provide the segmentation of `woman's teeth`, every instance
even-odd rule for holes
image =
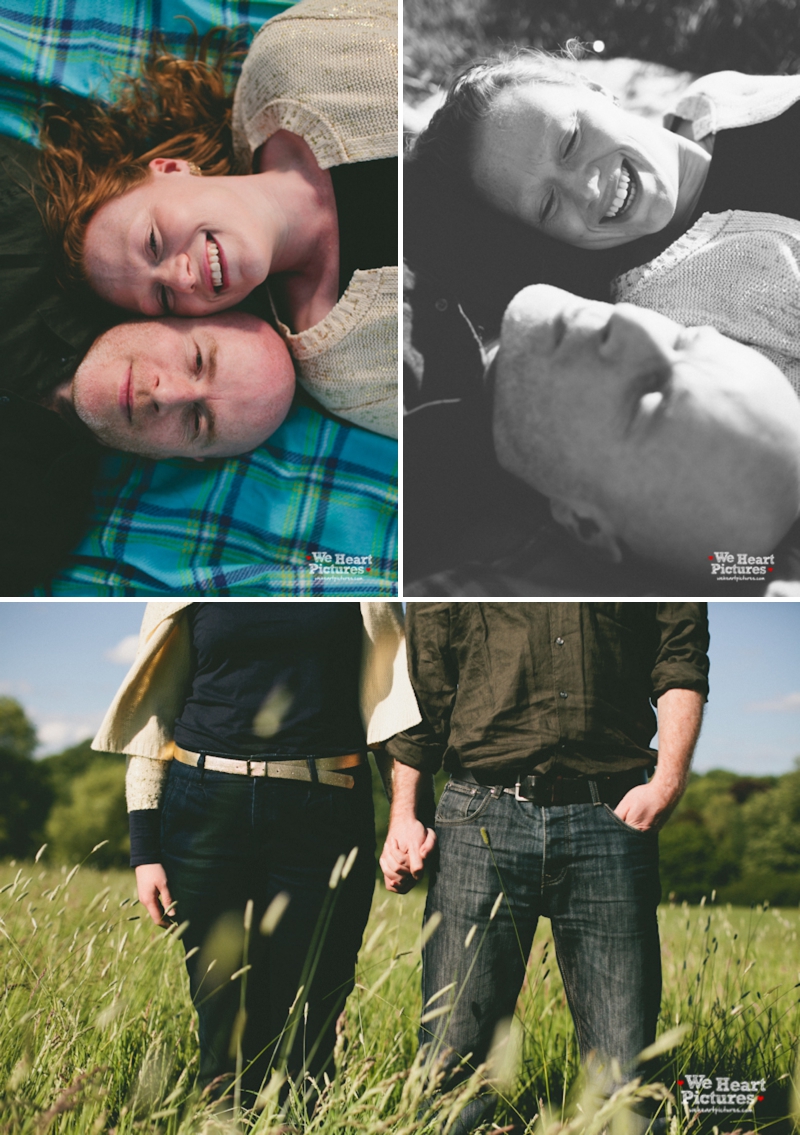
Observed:
[[[207,245],[208,257],[212,281],[215,288],[221,287],[223,283],[222,272],[219,256],[219,250],[212,238],[207,237]]]
[[[635,192],[635,187],[624,163],[621,168],[620,175],[615,196],[613,201],[603,219],[611,219],[617,216],[625,205],[630,191],[630,198],[632,202]]]

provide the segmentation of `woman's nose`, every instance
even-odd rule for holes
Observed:
[[[174,257],[167,265],[167,277],[164,282],[175,291],[185,293],[190,293],[194,291],[196,281],[189,256],[183,253]]]
[[[572,182],[572,192],[579,203],[584,206],[596,204],[600,197],[600,168],[595,165],[588,165],[575,172]]]

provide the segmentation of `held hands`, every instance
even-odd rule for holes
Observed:
[[[630,826],[643,831],[659,830],[664,824],[680,799],[680,790],[676,794],[662,790],[655,779],[649,783],[636,786],[628,791],[614,810],[616,816]]]
[[[156,925],[166,928],[175,923],[174,904],[170,895],[165,871],[160,863],[138,865],[135,869],[139,900],[146,908],[151,918]]]
[[[425,859],[429,856],[436,844],[436,835],[432,828],[428,828],[415,818],[391,820],[380,861],[387,889],[396,893],[405,893],[413,887],[422,875]]]

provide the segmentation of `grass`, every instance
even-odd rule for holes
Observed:
[[[214,1114],[193,1088],[197,1064],[197,1039],[178,934],[157,931],[136,901],[132,873],[52,868],[42,862],[0,865],[0,993],[2,997],[2,1043],[0,1047],[0,1131],[4,1135],[161,1133],[172,1135],[236,1131],[233,1120]],[[665,983],[660,1033],[685,1029],[677,1047],[659,1057],[668,1090],[688,1074],[768,1081],[762,1111],[786,1117],[800,1023],[798,1004],[800,911],[719,907],[712,905],[661,908]],[[408,1135],[441,1129],[460,1108],[457,1096],[441,1099],[439,1118],[417,1119],[427,1099],[422,1071],[414,1062],[420,1002],[419,971],[422,891],[400,898],[378,890],[359,963],[357,988],[349,1001],[337,1047],[340,1072],[310,1119],[297,1098],[282,1113],[276,1083],[267,1092],[254,1131]],[[588,1085],[581,1089],[575,1042],[547,923],[542,923],[534,945],[528,983],[495,1075],[503,1099],[495,1119],[500,1126],[536,1117],[536,1134],[601,1131],[605,1121]],[[686,1119],[661,1089],[671,1135],[701,1131],[700,1124]],[[794,1125],[750,1118],[743,1130],[790,1131]],[[477,1091],[480,1081],[474,1077],[461,1094]]]

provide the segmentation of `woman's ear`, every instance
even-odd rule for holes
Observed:
[[[612,101],[615,105],[619,105],[620,100],[618,96],[608,88],[597,82],[584,78],[582,80],[587,87],[592,90],[603,95]]]
[[[191,173],[188,161],[182,159],[164,158],[160,157],[151,159],[148,164],[151,171],[157,174],[179,173],[189,175]]]
[[[580,542],[593,549],[607,561],[619,564],[622,560],[622,549],[610,523],[601,509],[591,505],[575,505],[559,499],[551,499],[550,503],[551,513],[556,522],[565,528]]]

